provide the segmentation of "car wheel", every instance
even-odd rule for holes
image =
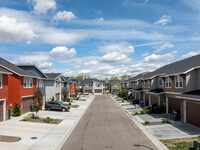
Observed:
[[[49,107],[46,109],[50,111],[51,109],[51,107]]]
[[[65,112],[67,110],[64,108],[62,108],[62,112]]]

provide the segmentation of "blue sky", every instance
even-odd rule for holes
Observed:
[[[200,53],[200,0],[136,0],[103,0],[99,1],[89,0],[8,0],[0,0],[0,51],[2,57],[14,63],[18,63],[22,64],[31,63],[36,64],[39,68],[45,72],[61,72],[67,76],[75,76],[79,74],[86,74],[102,79],[106,77],[116,76],[120,76],[124,74],[129,74],[133,76],[145,71],[152,71],[166,64],[195,55]]]

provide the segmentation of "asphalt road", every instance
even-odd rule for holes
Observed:
[[[95,97],[94,101],[92,102],[90,106],[77,125],[72,133],[64,144],[61,150],[158,150],[154,145],[138,127],[132,121],[109,96],[105,95],[100,95]]]

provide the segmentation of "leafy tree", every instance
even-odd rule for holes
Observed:
[[[115,76],[113,76],[109,79],[112,80],[119,80],[119,78]]]
[[[98,78],[94,78],[95,81],[98,81]]]
[[[38,87],[37,89],[34,93],[33,102],[33,107],[36,113],[36,118],[38,118],[37,114],[38,114],[39,111],[42,107],[43,96],[41,91]]]
[[[133,77],[130,75],[123,75],[119,78],[121,78],[121,80],[127,80]]]
[[[67,90],[64,90],[63,88],[62,93],[62,94],[64,101],[67,99],[68,94]]]
[[[123,88],[123,89],[120,90],[120,97],[126,97],[128,95],[128,91],[127,90]]]

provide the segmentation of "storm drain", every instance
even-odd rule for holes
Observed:
[[[36,137],[31,137],[30,139],[34,140],[38,138]]]

